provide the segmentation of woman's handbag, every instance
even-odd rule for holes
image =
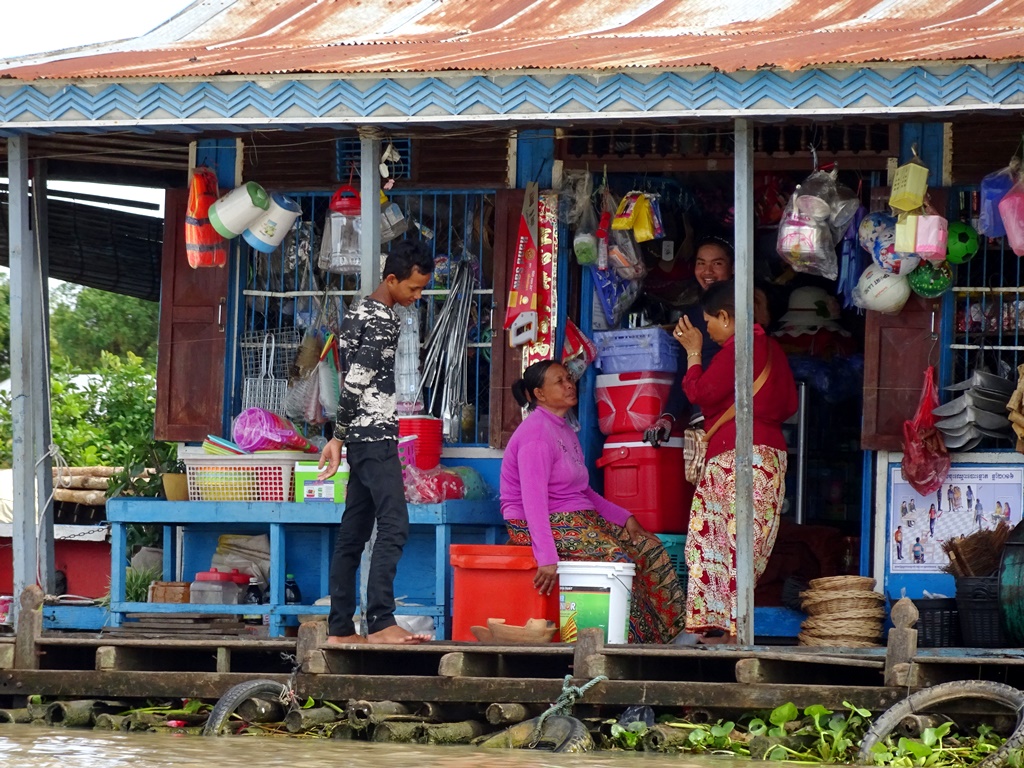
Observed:
[[[695,487],[699,484],[705,472],[707,448],[709,441],[722,426],[735,417],[736,407],[735,403],[706,431],[699,428],[692,428],[684,430],[684,471],[686,480]],[[770,374],[772,363],[772,346],[768,347],[768,359],[764,368],[754,383],[752,397],[756,395],[766,382]]]

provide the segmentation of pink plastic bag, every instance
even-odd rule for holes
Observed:
[[[318,449],[299,433],[291,423],[281,416],[261,408],[250,408],[241,412],[236,419],[232,429],[232,440],[243,449],[250,452],[264,450],[292,450],[318,454]]]
[[[901,465],[903,478],[922,495],[929,495],[940,489],[950,470],[951,461],[941,435],[935,427],[935,418],[932,412],[939,404],[935,382],[935,369],[930,365],[925,372],[925,381],[919,406],[914,418],[904,422],[904,454]]]
[[[1008,243],[1017,256],[1024,256],[1024,185],[1019,180],[1000,201],[998,205],[998,210],[1005,230]]]

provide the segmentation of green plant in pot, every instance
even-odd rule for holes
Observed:
[[[145,497],[163,497],[173,500],[187,500],[187,487],[184,463],[177,458],[177,444],[157,441],[153,441],[145,445],[133,449],[124,460],[122,468],[110,478],[106,494],[108,498],[122,496]],[[173,488],[170,494],[166,491],[169,485]],[[165,476],[170,476],[171,480],[165,480]],[[184,496],[180,493],[184,487]]]

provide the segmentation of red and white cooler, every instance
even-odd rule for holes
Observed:
[[[596,376],[596,400],[599,428],[603,435],[613,435],[622,433],[643,432],[663,413],[671,391],[674,377],[672,373],[641,371]]]
[[[694,488],[685,480],[683,441],[682,435],[674,435],[657,448],[643,441],[642,433],[619,433],[608,437],[597,466],[604,469],[604,497],[630,511],[644,527],[653,533],[686,534]]]

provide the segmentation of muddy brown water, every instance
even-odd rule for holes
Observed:
[[[706,756],[684,756],[618,752],[596,752],[583,755],[567,755],[515,750],[486,751],[464,746],[437,747],[294,738],[228,737],[223,738],[50,729],[24,725],[1,725],[0,730],[0,768],[256,768],[264,766],[337,766],[345,768],[628,768],[737,768],[750,762]]]

